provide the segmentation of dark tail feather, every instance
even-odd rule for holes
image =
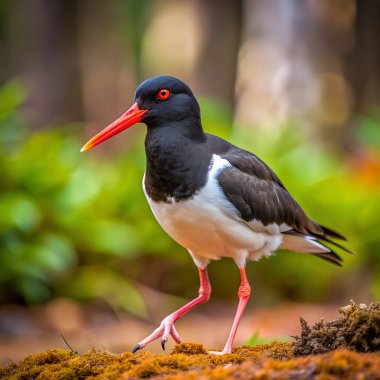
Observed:
[[[342,240],[347,241],[347,238],[342,235],[339,233],[328,228],[324,226],[320,225],[325,235],[338,239]]]
[[[351,254],[355,254],[355,253],[342,245],[334,241],[329,239],[326,235],[322,235],[314,233],[305,234],[301,232],[294,230],[284,231],[283,234],[295,236],[306,239],[311,239],[326,249],[326,252],[309,252],[312,254],[320,258],[339,266],[342,266],[343,259],[333,250],[325,244],[327,243],[332,245],[342,250]],[[331,232],[330,236],[333,234],[340,237],[339,233]],[[341,238],[347,240],[343,236]]]
[[[341,267],[342,265],[343,259],[334,251],[329,247],[328,247],[322,242],[318,239],[315,240],[321,245],[329,251],[324,252],[320,252],[310,253],[315,256],[330,262],[336,265]]]
[[[321,225],[318,226],[322,229],[322,230],[324,234],[319,234],[308,230],[310,234],[311,235],[317,238],[318,241],[326,242],[333,245],[346,252],[352,254],[356,254],[355,252],[332,240],[330,238],[338,239],[342,240],[347,241],[347,238],[335,231]]]
[[[342,267],[342,265],[343,259],[333,251],[331,249],[330,252],[322,253],[313,253],[311,254],[327,261],[332,263],[338,266]]]
[[[352,254],[356,254],[355,252],[347,248],[340,244],[333,241],[326,237],[321,237],[317,239],[319,240],[323,240],[321,241],[326,242],[333,245],[346,252]]]

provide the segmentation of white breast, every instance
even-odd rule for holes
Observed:
[[[240,267],[248,257],[256,260],[275,251],[282,242],[282,235],[254,231],[250,225],[240,218],[239,213],[232,203],[228,201],[218,183],[217,178],[221,171],[231,166],[229,162],[217,155],[213,155],[212,164],[205,186],[195,195],[190,199],[183,201],[167,203],[162,202],[156,203],[147,195],[143,178],[143,186],[144,192],[154,215],[161,226],[173,239],[189,251],[197,265],[202,267],[206,266],[210,259],[217,259],[221,257],[232,257]]]

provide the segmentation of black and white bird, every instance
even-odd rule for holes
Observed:
[[[207,270],[208,262],[225,257],[233,258],[240,271],[241,283],[238,292],[239,302],[234,321],[224,349],[219,354],[230,353],[239,323],[250,295],[250,288],[245,271],[247,260],[258,260],[280,249],[312,254],[338,265],[343,261],[334,251],[324,244],[329,243],[349,252],[347,248],[329,239],[345,239],[342,235],[319,224],[307,216],[276,175],[265,163],[252,153],[239,148],[220,138],[203,132],[199,105],[190,88],[180,80],[169,76],[158,76],[144,81],[137,89],[133,106],[119,118],[85,144],[81,151],[85,151],[139,122],[147,124],[147,133],[145,141],[146,159],[146,170],[143,180],[143,189],[152,211],[159,224],[175,241],[188,250],[198,268],[200,279],[199,296],[165,318],[158,328],[134,347],[133,353],[159,337],[163,348],[170,335],[178,344],[181,340],[174,324],[183,314],[209,299],[211,291]]]

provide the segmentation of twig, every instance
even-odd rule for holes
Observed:
[[[71,351],[73,353],[78,355],[78,352],[73,349],[70,345],[65,338],[63,334],[60,334],[60,335],[62,338],[64,342],[68,347]]]

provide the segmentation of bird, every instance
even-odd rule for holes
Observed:
[[[138,123],[146,123],[147,131],[145,139],[146,167],[142,182],[143,190],[154,216],[166,233],[189,252],[198,270],[200,285],[197,297],[164,318],[156,329],[133,348],[133,353],[159,338],[163,349],[170,336],[177,343],[182,342],[175,325],[176,321],[195,307],[209,300],[211,293],[211,286],[207,270],[209,262],[222,258],[232,258],[240,271],[241,282],[238,291],[238,306],[226,344],[221,351],[210,351],[214,354],[231,354],[237,329],[251,293],[251,289],[245,270],[247,262],[269,256],[279,249],[311,254],[340,266],[343,259],[335,252],[336,248],[352,253],[349,249],[334,240],[348,240],[341,234],[318,223],[309,217],[288,191],[273,170],[257,156],[232,144],[221,138],[204,132],[201,121],[200,107],[191,89],[182,81],[171,76],[156,76],[148,79],[141,83],[136,90],[133,105],[120,117],[97,134],[82,147],[82,152],[90,149]]]

